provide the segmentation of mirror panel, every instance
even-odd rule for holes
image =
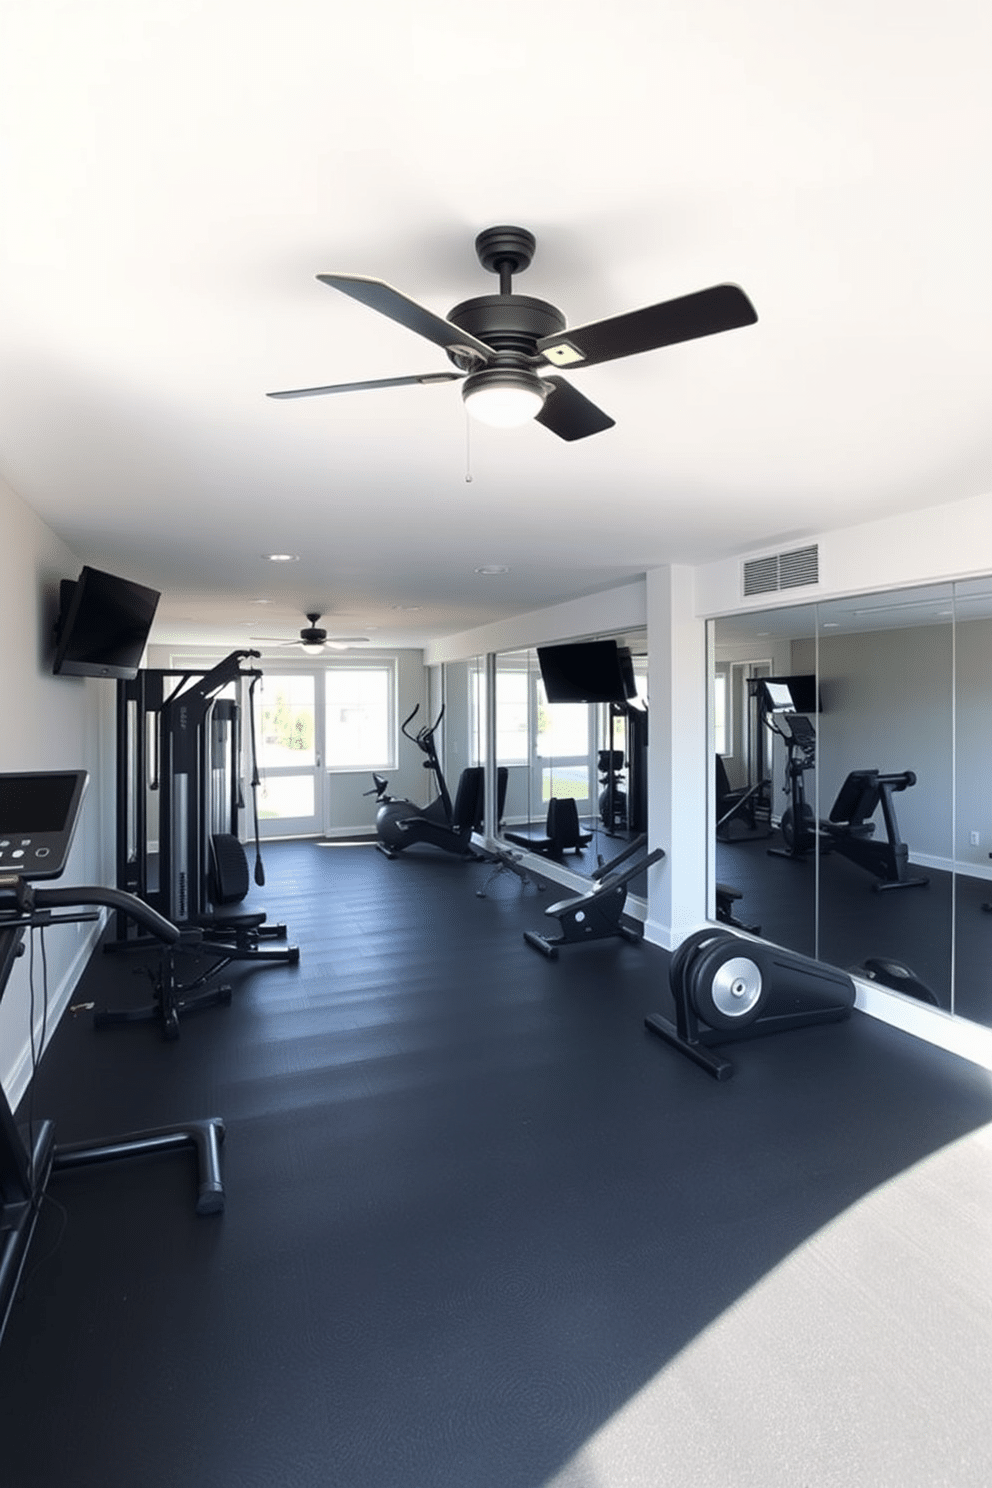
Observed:
[[[821,706],[817,732],[820,839],[818,956],[831,964],[854,969],[870,963],[885,986],[923,987],[948,1012],[952,1006],[954,758],[954,604],[951,584],[818,604],[817,608],[817,666]],[[911,971],[911,981],[891,965]]]
[[[530,756],[529,747],[531,708],[531,672],[536,663],[536,655],[527,649],[497,655],[495,674],[496,738],[496,760],[498,769],[505,769],[507,782],[501,819],[501,829],[518,830],[525,829],[530,819]]]
[[[751,930],[776,943],[808,955],[815,955],[818,863],[815,848],[816,756],[802,741],[808,728],[807,699],[796,683],[796,696],[786,679],[815,676],[815,611],[807,605],[719,619],[710,623],[709,639],[712,711],[715,727],[715,815],[710,837],[715,894],[714,918]]]
[[[955,764],[956,827],[955,834],[955,965],[953,1009],[956,1014],[988,1026],[992,1025],[992,844],[992,804],[989,787],[989,762],[992,755],[992,684],[989,661],[992,651],[992,577],[960,582],[955,585],[955,663],[956,691]]]
[[[988,658],[992,651],[992,576],[722,618],[709,624],[712,737],[726,772],[725,792],[716,791],[710,835],[712,878],[739,897],[715,898],[711,912],[716,919],[732,916],[769,939],[846,968],[893,960],[913,974],[909,984],[895,976],[885,985],[957,1015],[992,1027],[992,815],[988,787],[992,702]],[[801,774],[817,837],[815,851],[782,853],[789,846],[788,813],[799,811],[787,740],[749,696],[764,676],[814,675],[820,711],[805,714],[815,733],[815,764]],[[754,791],[746,808],[726,816],[728,788],[734,796]]]
[[[507,781],[502,835],[516,847],[547,837],[550,801],[574,799],[583,841],[579,851],[568,849],[558,857],[570,871],[590,877],[626,847],[630,839],[646,830],[647,800],[646,722],[648,657],[645,631],[611,637],[630,650],[637,694],[629,703],[617,705],[547,702],[536,647],[498,654],[495,660],[497,766],[505,769]],[[639,893],[635,880],[630,894]]]

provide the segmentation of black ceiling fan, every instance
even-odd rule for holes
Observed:
[[[251,637],[253,641],[285,648],[298,647],[307,653],[314,654],[324,649],[337,650],[346,650],[355,645],[367,644],[370,637],[364,636],[334,637],[329,639],[327,631],[318,625],[321,615],[317,612],[308,612],[306,617],[310,624],[300,630],[298,639],[294,640],[270,637]]]
[[[469,299],[441,318],[382,281],[350,274],[319,274],[315,277],[444,349],[456,370],[272,392],[268,397],[285,399],[381,388],[463,380],[462,395],[470,412],[487,422],[503,425],[526,422],[531,416],[563,440],[577,440],[612,427],[616,422],[559,376],[540,375],[550,368],[576,368],[606,362],[755,323],[758,315],[744,291],[734,284],[721,284],[688,295],[570,330],[562,313],[550,303],[512,292],[512,277],[529,267],[537,243],[532,233],[520,227],[496,226],[479,233],[474,245],[482,267],[499,276],[500,293]]]

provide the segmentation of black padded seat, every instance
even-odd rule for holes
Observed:
[[[559,857],[566,851],[580,852],[592,839],[592,834],[581,832],[576,802],[571,798],[551,798],[549,805],[545,831],[507,831],[503,834],[510,841],[529,850],[552,857]]]

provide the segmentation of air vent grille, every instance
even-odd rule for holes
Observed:
[[[745,597],[801,587],[818,583],[818,548],[816,544],[779,554],[746,561],[743,567],[743,592]]]

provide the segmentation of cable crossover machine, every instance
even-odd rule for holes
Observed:
[[[264,910],[243,911],[240,906],[250,887],[248,858],[238,836],[239,814],[245,803],[241,783],[241,705],[231,690],[248,679],[255,845],[255,883],[264,885],[255,791],[260,783],[254,746],[253,694],[262,672],[248,663],[260,654],[256,651],[235,651],[207,672],[142,669],[133,680],[118,681],[117,738],[117,886],[139,897],[182,930],[192,933],[216,960],[201,981],[233,961],[294,964],[300,959],[297,945],[266,943],[286,941],[286,925],[268,923]],[[118,949],[137,943],[126,917],[118,917]]]

